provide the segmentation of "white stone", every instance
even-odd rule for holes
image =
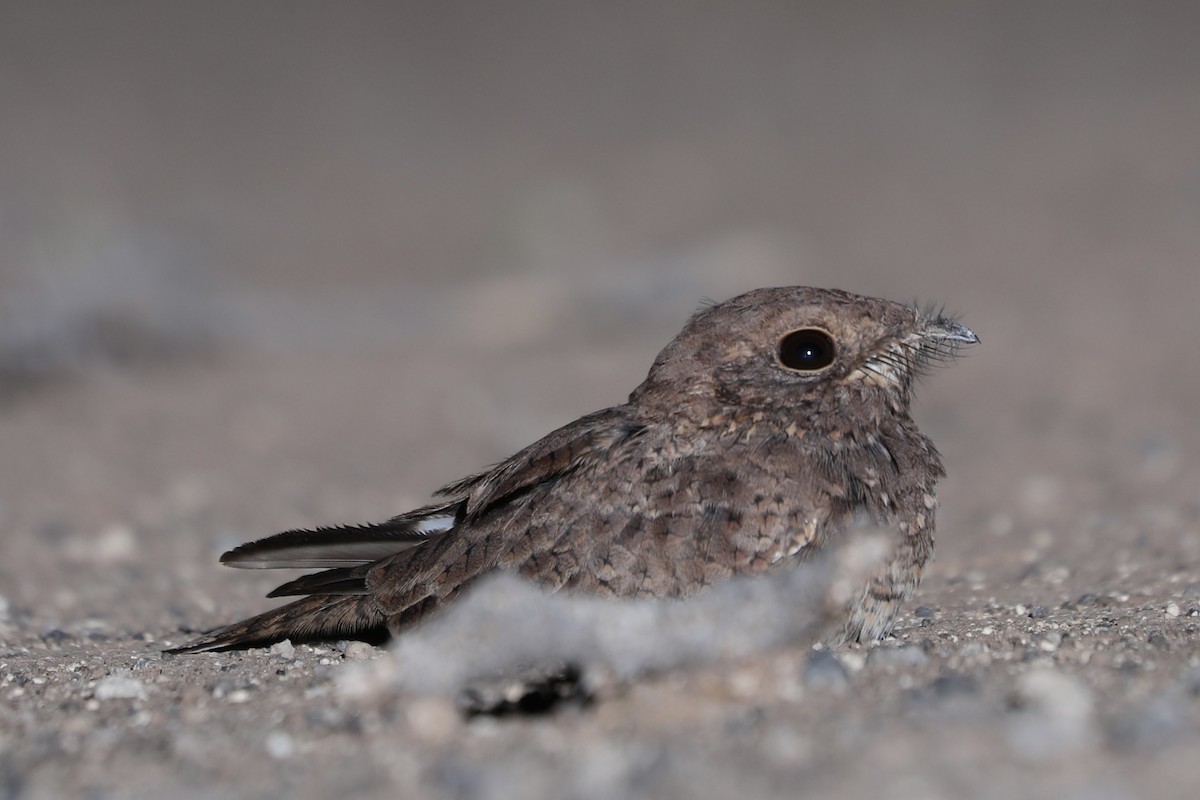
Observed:
[[[128,699],[146,699],[146,690],[143,684],[134,678],[122,675],[110,675],[98,680],[93,690],[93,697],[97,700]]]
[[[276,643],[270,647],[268,652],[272,656],[276,656],[286,660],[293,660],[295,657],[295,648],[289,639],[284,640]]]
[[[295,753],[295,744],[293,738],[286,732],[279,730],[275,730],[268,733],[264,743],[266,749],[269,756],[277,760],[284,760],[289,758]]]

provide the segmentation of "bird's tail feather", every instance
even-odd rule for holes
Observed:
[[[303,595],[362,595],[368,593],[366,580],[371,564],[356,567],[329,569],[316,573],[306,575],[283,584],[267,594],[268,598]]]
[[[220,560],[224,565],[245,569],[310,568],[342,568],[368,564],[422,544],[453,529],[462,514],[461,501],[420,508],[378,524],[287,531],[241,545],[223,554]]]
[[[386,618],[369,595],[316,595],[307,597],[240,622],[216,629],[180,647],[164,651],[173,654],[192,653],[266,646],[288,639],[294,642],[351,638],[369,641],[381,641],[387,638]]]

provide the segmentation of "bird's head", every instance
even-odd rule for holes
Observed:
[[[914,380],[932,366],[949,361],[962,346],[978,342],[977,335],[956,320],[935,311],[840,291],[802,287],[759,289],[699,310],[675,339],[658,355],[646,381],[630,399],[669,408],[674,404],[788,410],[855,404],[868,413],[907,413]]]

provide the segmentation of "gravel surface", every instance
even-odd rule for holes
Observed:
[[[666,3],[644,12],[513,10],[486,19],[448,2],[418,13],[364,5],[345,15],[308,5],[256,15],[205,3],[204,14],[157,5],[9,4],[0,34],[0,436],[0,798],[624,798],[629,797],[1192,798],[1200,778],[1200,378],[1194,343],[1200,339],[1200,66],[1191,4],[999,3],[874,5],[871,14],[770,3],[733,16]],[[419,660],[356,642],[165,658],[159,652],[205,629],[273,606],[262,595],[286,577],[220,568],[223,549],[290,527],[381,519],[424,502],[434,488],[504,456],[560,424],[623,399],[702,297],[794,283],[945,303],[982,337],[980,346],[920,385],[914,413],[946,457],[937,560],[889,640],[824,650],[806,626],[754,649],[612,669],[611,648],[526,673],[462,677],[483,655],[444,630]],[[545,649],[551,662],[581,652]]]
[[[476,714],[443,680],[395,679],[390,655],[357,642],[163,659],[158,652],[201,629],[268,606],[260,597],[277,578],[218,568],[217,552],[242,538],[301,523],[378,517],[421,499],[397,487],[432,486],[415,451],[459,461],[462,472],[496,454],[420,421],[437,399],[405,400],[404,378],[380,359],[220,361],[86,380],[8,408],[0,418],[6,529],[0,660],[0,774],[8,796],[293,796],[582,797],[727,795],[794,796],[797,790],[845,795],[1091,797],[1186,796],[1200,776],[1193,754],[1200,743],[1200,516],[1196,448],[1186,429],[1147,448],[1114,417],[1107,433],[1077,438],[1068,415],[1052,430],[1009,428],[1000,420],[967,421],[939,437],[949,461],[939,560],[891,638],[874,647],[814,651],[806,640],[716,662],[666,667],[539,696],[518,685],[481,706],[502,714]],[[942,374],[925,387],[936,403],[980,408],[993,388],[986,351],[955,368],[969,375],[948,394]],[[1053,470],[1020,453],[1076,449],[1074,465]],[[566,358],[581,395],[609,380]],[[410,663],[436,671],[438,653],[462,654],[463,640]],[[391,383],[344,405],[344,386]],[[487,385],[469,365],[460,363],[471,391]],[[1105,469],[1124,442],[1127,470]],[[381,358],[410,366],[421,358],[385,353]],[[410,443],[378,434],[409,430]],[[534,354],[510,354],[515,370]]]

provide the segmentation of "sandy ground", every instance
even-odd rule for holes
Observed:
[[[448,12],[418,21],[316,12],[246,19],[226,38],[231,11],[179,21],[133,5],[108,17],[17,10],[0,32],[4,124],[0,338],[0,797],[714,797],[1081,798],[1192,797],[1200,775],[1200,361],[1200,204],[1198,15],[1186,5],[977,4],[969,11],[799,13],[769,4],[735,20],[666,6],[631,26],[601,13],[575,20],[526,12],[465,25]],[[346,644],[163,659],[159,651],[198,631],[266,608],[276,576],[221,569],[216,556],[234,544],[291,527],[386,518],[571,418],[621,400],[701,297],[794,282],[945,303],[982,336],[982,345],[920,386],[915,415],[946,456],[937,562],[889,641],[817,654],[806,642],[729,662],[638,676],[542,714],[463,715],[452,697],[371,688],[385,651]]]
[[[979,420],[974,414],[997,389],[987,349],[928,381],[922,408],[948,457],[939,561],[891,641],[837,652],[838,663],[809,665],[808,647],[786,648],[739,662],[649,676],[603,693],[589,706],[531,718],[461,717],[450,698],[368,694],[366,701],[338,688],[348,654],[335,646],[161,659],[158,651],[194,631],[266,607],[271,577],[219,569],[214,557],[232,542],[296,524],[377,518],[421,500],[419,492],[496,456],[506,435],[472,429],[484,423],[444,408],[453,393],[494,393],[506,383],[492,373],[552,370],[540,351],[489,357],[460,352],[442,371],[419,352],[319,359],[236,359],[95,377],[39,392],[3,415],[6,544],[2,671],[4,788],[10,796],[330,796],[508,797],[726,796],[736,790],[759,796],[823,795],[1100,797],[1187,796],[1200,775],[1193,755],[1200,742],[1200,510],[1195,440],[1187,428],[1164,428],[1160,438],[1114,423],[1132,400],[1113,396],[1111,418],[1062,411],[1053,425],[1038,426],[1038,414]],[[608,373],[626,370],[617,352],[579,358],[564,347],[558,369],[579,397],[547,413],[551,418],[585,410],[585,399],[614,393]],[[426,366],[431,377],[415,392],[405,376]],[[1032,366],[1034,386],[1054,380],[1053,368]],[[1170,420],[1170,403],[1148,417]],[[940,423],[932,409],[958,408]],[[351,647],[351,659],[378,657]]]

